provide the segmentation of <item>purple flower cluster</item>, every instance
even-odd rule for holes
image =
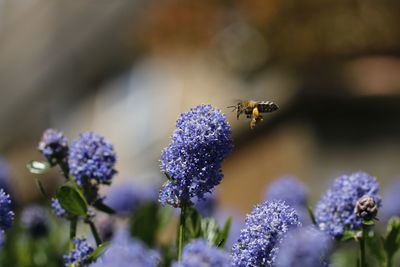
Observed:
[[[1,187],[0,189],[0,231],[2,231],[6,230],[12,226],[13,219],[14,215],[13,211],[11,211],[11,206],[10,208],[11,202],[10,197]]]
[[[51,164],[55,164],[57,160],[61,160],[67,156],[68,152],[68,142],[67,138],[65,138],[63,133],[52,129],[47,129],[43,134],[41,141],[39,142],[38,149],[49,161]]]
[[[279,246],[289,230],[300,225],[298,217],[294,209],[285,204],[285,202],[280,200],[274,200],[272,201],[267,201],[258,205],[253,208],[252,213],[246,216],[245,228],[241,232],[240,239],[232,246],[232,255],[233,261],[236,266],[272,266],[275,262]]]
[[[0,188],[3,188],[5,192],[10,193],[11,188],[10,183],[10,172],[9,167],[5,159],[1,158],[0,159]]]
[[[21,215],[21,224],[24,228],[28,230],[30,234],[34,237],[39,237],[44,235],[47,234],[48,230],[48,223],[46,211],[43,207],[36,205],[30,205],[26,207],[25,207]]]
[[[321,198],[317,204],[315,211],[315,216],[317,224],[321,230],[327,231],[331,236],[340,237],[346,229],[356,230],[361,228],[363,219],[356,216],[355,207],[358,200],[365,195],[374,198],[379,208],[381,204],[381,198],[378,194],[379,186],[375,178],[363,172],[355,172],[355,173],[338,177],[334,182],[332,186]]]
[[[270,184],[265,193],[264,200],[281,200],[285,201],[287,205],[294,206],[298,206],[307,207],[307,200],[308,190],[296,177],[292,176],[283,176]]]
[[[135,211],[138,206],[144,202],[157,202],[157,189],[160,187],[154,183],[146,182],[140,182],[126,181],[112,186],[108,191],[105,199],[104,203],[119,213],[130,213]]]
[[[94,250],[91,246],[87,244],[87,242],[85,238],[79,238],[71,241],[75,246],[75,248],[70,251],[68,255],[64,255],[64,259],[65,265],[67,267],[71,264],[82,264]]]
[[[194,208],[196,208],[203,218],[204,217],[211,217],[213,214],[215,209],[216,203],[216,198],[215,194],[208,193],[204,195],[204,199],[202,199],[194,198],[193,202],[194,206]]]
[[[169,181],[163,185],[159,197],[160,202],[164,205],[168,204],[178,208],[181,204],[181,201],[189,201],[194,197],[202,199],[204,194],[211,191],[214,187],[219,184],[224,175],[221,172],[221,163],[232,150],[232,140],[230,139],[231,129],[226,119],[226,115],[209,105],[200,105],[181,115],[176,124],[176,129],[172,135],[172,142],[163,150],[161,158],[161,167],[162,171],[171,177],[173,181]]]
[[[106,184],[110,183],[112,178],[116,172],[114,168],[116,161],[116,155],[113,148],[113,145],[105,140],[104,137],[94,133],[81,133],[79,139],[72,142],[70,149],[68,162],[71,174],[79,186],[87,184],[93,179],[100,184]]]
[[[143,266],[150,267],[154,267],[158,266],[159,258],[158,253],[152,250],[147,249],[141,241],[132,239],[129,235],[129,232],[125,230],[120,230],[114,236],[106,250],[95,263],[91,264],[90,267],[103,267],[126,266],[139,267]]]
[[[211,246],[206,240],[202,239],[196,239],[185,245],[183,249],[182,256],[182,261],[178,263],[179,262],[175,262],[171,265],[174,267],[196,267],[209,266],[228,267],[233,266],[230,257],[228,253],[216,247]]]
[[[321,231],[314,226],[310,226],[297,228],[289,232],[287,236],[282,243],[280,247],[276,262],[276,267],[289,267],[296,266],[319,267],[329,266],[325,260],[329,254],[332,243],[331,237],[325,232]]]
[[[392,216],[400,216],[400,180],[396,180],[384,191],[383,196],[384,204],[380,210],[378,212],[382,215],[381,216],[385,221],[389,220]]]
[[[305,224],[310,222],[309,215],[307,209],[307,201],[308,191],[305,185],[300,182],[296,177],[292,176],[284,176],[272,182],[267,188],[264,195],[264,200],[283,200],[287,204],[295,209],[299,217],[301,222]]]
[[[53,211],[57,216],[57,217],[61,218],[66,216],[67,215],[67,211],[63,208],[61,206],[58,200],[59,199],[53,198],[51,202],[51,205],[53,209]]]

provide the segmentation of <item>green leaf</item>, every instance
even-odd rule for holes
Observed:
[[[51,165],[47,162],[41,161],[30,161],[27,165],[28,170],[32,173],[37,174],[42,174],[46,172],[50,169],[51,169]]]
[[[215,245],[221,248],[225,248],[226,243],[228,238],[231,225],[232,219],[232,217],[229,217],[226,221],[224,225],[224,226],[220,232],[219,236],[218,237],[219,243]]]
[[[184,226],[184,243],[186,243],[194,239],[196,239],[202,237],[202,228],[201,226],[202,222],[202,218],[198,211],[195,208],[191,207],[187,207],[186,210],[185,222]]]
[[[73,187],[66,185],[62,185],[57,191],[56,196],[59,201],[60,205],[66,210],[72,214],[77,215],[86,216],[88,205],[85,199],[81,193]]]
[[[361,231],[353,230],[345,230],[344,234],[343,235],[340,239],[340,241],[346,241],[352,239],[356,240],[356,241],[359,239],[357,238],[361,236]]]
[[[116,212],[112,208],[105,204],[104,203],[102,200],[98,200],[94,202],[93,205],[96,209],[106,213],[109,214],[115,214]]]
[[[370,231],[368,235],[366,237],[366,243],[370,253],[373,256],[377,259],[377,261],[382,263],[386,260],[383,245],[383,239],[375,233],[372,231]]]
[[[160,206],[156,203],[152,202],[147,202],[140,205],[135,212],[133,217],[131,221],[131,234],[135,237],[141,240],[151,247],[155,244],[158,232],[161,222],[158,217],[159,213]]]
[[[398,217],[393,217],[389,220],[387,228],[387,235],[384,242],[384,248],[387,254],[389,261],[400,248],[400,218]]]
[[[102,243],[85,259],[85,263],[87,264],[92,262],[99,258],[106,249],[109,244],[110,243]]]
[[[202,233],[202,237],[207,240],[208,240],[211,245],[216,246],[217,246],[220,241],[219,239],[220,231],[217,223],[214,218],[204,218],[201,223]]]

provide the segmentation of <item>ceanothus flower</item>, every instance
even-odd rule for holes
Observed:
[[[172,179],[165,183],[160,191],[159,200],[163,205],[169,204],[175,207],[180,207],[182,201],[186,201],[190,202],[191,198],[196,197],[202,200],[205,193],[210,192],[217,185],[218,185],[223,177],[221,170],[221,163],[232,150],[232,140],[230,139],[231,129],[226,119],[226,115],[222,114],[220,110],[214,108],[210,105],[200,105],[181,115],[177,121],[175,130],[172,135],[172,142],[163,150],[161,158],[161,170]]]
[[[382,215],[381,216],[385,221],[389,220],[392,216],[400,216],[400,179],[397,179],[384,191],[383,196],[384,205],[382,207],[378,212]]]
[[[78,185],[84,185],[89,183],[92,179],[98,183],[103,184],[109,184],[116,171],[114,168],[116,161],[116,155],[113,148],[113,145],[105,140],[104,137],[94,133],[81,133],[79,139],[72,142],[70,147],[68,163],[70,169],[70,173],[73,177]]]
[[[5,192],[10,193],[8,194],[13,193],[9,191],[11,191],[10,178],[10,171],[9,166],[6,160],[0,157],[0,188],[3,188]]]
[[[346,229],[355,230],[360,229],[362,225],[363,219],[356,216],[355,208],[357,201],[365,195],[374,198],[378,208],[381,206],[381,198],[378,194],[379,186],[375,178],[363,172],[356,172],[349,175],[343,175],[337,178],[330,189],[324,194],[316,205],[315,216],[317,224],[321,230],[326,231],[331,235],[335,237],[340,237]]]
[[[55,161],[64,159],[68,153],[68,141],[62,132],[57,131],[53,129],[47,129],[43,134],[38,146],[38,150],[48,159],[51,164],[55,164]]]
[[[230,257],[228,253],[222,250],[210,245],[205,239],[198,239],[192,241],[184,246],[182,253],[182,258],[181,262],[174,262],[171,267],[200,267],[209,266],[228,267],[233,266]]]
[[[5,235],[5,231],[1,230],[0,231],[0,247],[4,246],[6,237]]]
[[[46,212],[46,210],[42,207],[38,205],[30,205],[26,207],[25,207],[21,215],[21,224],[24,228],[28,230],[30,234],[34,237],[38,237],[46,235],[48,231],[48,218]]]
[[[0,189],[0,231],[2,231],[6,230],[12,226],[13,219],[14,215],[13,211],[11,211],[11,206],[10,208],[11,202],[10,197],[1,187]]]
[[[63,208],[61,206],[58,200],[59,199],[53,198],[51,202],[51,204],[53,211],[57,216],[57,217],[61,218],[67,216],[68,212]]]
[[[306,227],[300,227],[289,232],[287,236],[283,241],[279,249],[275,266],[280,267],[304,266],[311,267],[323,267],[328,266],[326,259],[330,251],[332,240],[328,234],[318,229],[315,226],[311,225]]]
[[[89,244],[88,246],[87,240],[84,238],[78,238],[71,241],[75,246],[76,247],[71,250],[70,250],[69,254],[65,255],[64,254],[64,258],[65,266],[67,267],[71,264],[82,264],[94,250]]]
[[[159,260],[159,255],[156,251],[148,249],[141,241],[137,240],[131,238],[127,230],[123,229],[118,231],[114,236],[109,245],[106,249],[104,253],[97,259],[95,263],[91,264],[90,267],[105,267],[126,266],[139,267],[143,266],[150,267],[154,267],[158,266]]]
[[[134,212],[142,203],[149,202],[156,202],[159,185],[151,182],[143,181],[125,181],[118,184],[112,185],[108,191],[105,198],[104,203],[116,211],[121,214]]]
[[[301,183],[296,177],[292,176],[284,176],[274,181],[267,187],[264,198],[266,200],[281,200],[285,201],[287,205],[294,206],[298,206],[307,207],[307,199],[308,191],[304,184]]]
[[[300,219],[303,224],[307,224],[311,222],[307,208],[307,201],[308,191],[305,185],[299,181],[296,177],[287,175],[289,176],[284,176],[272,182],[266,189],[264,196],[264,200],[283,200],[287,204],[295,209]]]
[[[193,201],[194,207],[200,213],[202,217],[212,217],[213,214],[216,207],[216,198],[215,193],[208,193],[204,195],[204,199],[193,198],[195,199]]]
[[[232,258],[235,266],[272,266],[275,262],[279,246],[289,230],[300,225],[299,219],[294,209],[287,205],[284,201],[278,200],[264,202],[254,207],[251,214],[246,215],[245,227],[241,232],[239,240],[232,246]]]

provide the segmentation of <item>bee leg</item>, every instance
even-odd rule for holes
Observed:
[[[238,120],[240,116],[242,113],[243,112],[238,109],[237,114],[237,120]]]
[[[260,114],[257,107],[255,107],[252,111],[252,116],[253,118],[257,118],[260,117]]]
[[[255,126],[257,122],[256,118],[253,117],[250,122],[250,127],[252,130]]]

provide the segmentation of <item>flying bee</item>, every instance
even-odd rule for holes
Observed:
[[[261,113],[269,113],[275,111],[279,108],[278,105],[270,101],[260,101],[249,100],[245,101],[241,101],[236,104],[238,105],[232,106],[227,107],[230,108],[235,108],[232,110],[237,112],[237,118],[238,120],[241,114],[245,114],[247,118],[251,119],[250,123],[250,127],[252,130],[255,126],[255,125],[263,121],[263,117],[262,117]]]

